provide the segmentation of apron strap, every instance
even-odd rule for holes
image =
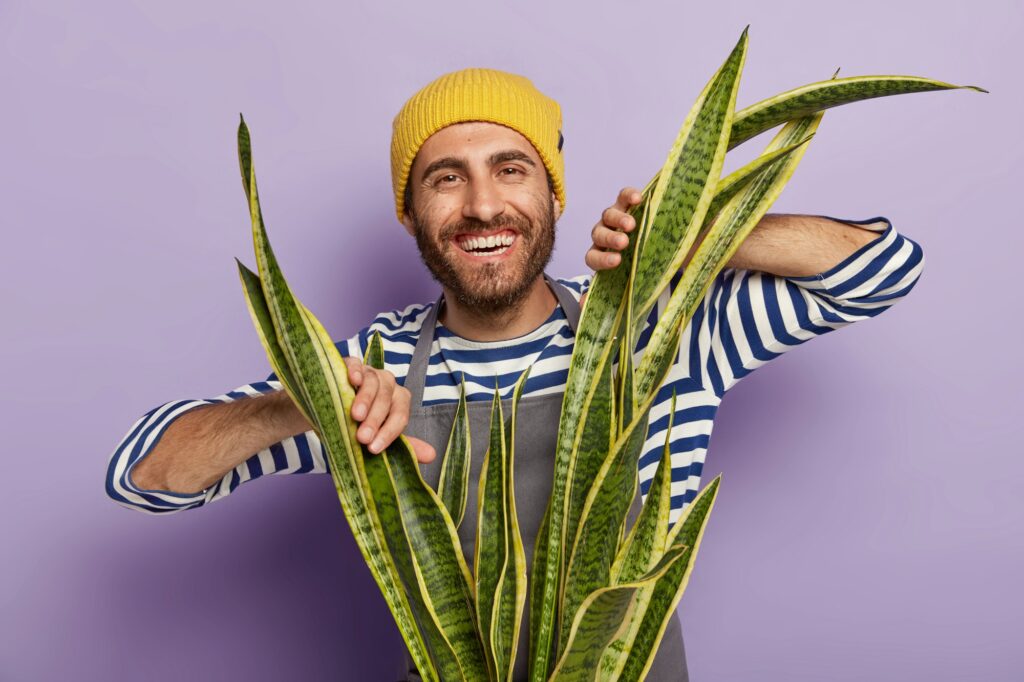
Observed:
[[[411,392],[411,407],[418,407],[422,404],[430,352],[435,336],[435,332],[439,311],[444,302],[443,293],[428,312],[424,320],[403,386]],[[557,301],[562,308],[572,332],[576,333],[580,316],[580,306],[570,290],[545,273],[544,278],[556,297]]]

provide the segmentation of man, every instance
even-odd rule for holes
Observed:
[[[411,437],[427,478],[435,483],[461,380],[465,382],[470,409],[476,477],[495,380],[504,399],[523,369],[531,369],[521,405],[529,428],[517,434],[516,482],[528,559],[551,484],[555,433],[581,299],[592,280],[589,275],[555,281],[543,275],[554,245],[554,226],[565,207],[560,107],[519,76],[486,69],[468,69],[442,76],[412,96],[395,118],[392,142],[392,179],[398,219],[416,240],[423,259],[444,293],[437,301],[382,314],[352,338],[338,343],[358,392],[351,415],[361,423],[356,437],[377,454],[404,431]],[[666,438],[670,395],[678,394],[671,444],[673,522],[697,491],[714,415],[724,394],[751,370],[810,338],[883,311],[912,290],[924,261],[919,245],[896,233],[886,218],[844,222],[822,216],[767,215],[716,279],[681,338],[680,352],[651,412],[649,434],[638,466],[642,493],[646,493]],[[272,376],[212,399],[169,402],[144,414],[110,457],[107,493],[121,505],[153,513],[167,513],[200,506],[229,495],[242,483],[269,473],[326,472],[325,456],[316,435]],[[628,187],[595,227],[586,262],[595,269],[614,267],[635,225],[627,210],[640,193]],[[674,618],[648,680],[686,680],[681,636]],[[385,371],[372,370],[359,362],[374,331],[382,334],[386,353]],[[679,276],[655,307],[638,342],[638,354],[645,349],[649,333]],[[469,550],[475,524],[468,513],[459,533]]]

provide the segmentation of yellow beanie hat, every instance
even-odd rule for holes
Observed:
[[[492,69],[470,68],[443,75],[421,89],[408,100],[394,119],[391,149],[391,169],[397,216],[401,222],[404,214],[404,195],[411,166],[421,146],[432,134],[451,124],[467,121],[486,121],[504,125],[517,131],[532,143],[546,167],[551,179],[555,194],[563,212],[565,208],[564,167],[562,152],[561,111],[558,103],[543,94],[525,77]]]

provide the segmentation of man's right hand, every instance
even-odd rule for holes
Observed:
[[[356,396],[352,404],[351,415],[354,420],[361,423],[357,431],[357,440],[375,454],[380,453],[400,435],[408,423],[411,399],[410,391],[398,385],[393,373],[366,366],[356,357],[344,357],[350,382],[356,390]],[[433,461],[437,452],[431,445],[420,439],[407,436],[418,461],[424,464]]]

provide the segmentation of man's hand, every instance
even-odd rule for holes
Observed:
[[[590,268],[596,271],[615,268],[621,261],[620,252],[630,243],[627,234],[635,229],[637,221],[627,212],[631,207],[641,202],[641,191],[631,186],[621,190],[615,204],[602,212],[602,221],[596,224],[592,231],[593,244],[586,254],[585,261]]]
[[[380,453],[402,433],[408,422],[411,399],[410,391],[398,385],[393,374],[385,370],[379,370],[364,365],[358,358],[346,356],[345,360],[351,385],[357,389],[351,412],[352,419],[361,423],[357,431],[357,440],[375,454]],[[417,438],[408,437],[418,461],[424,463],[433,461],[437,454],[431,445]]]

